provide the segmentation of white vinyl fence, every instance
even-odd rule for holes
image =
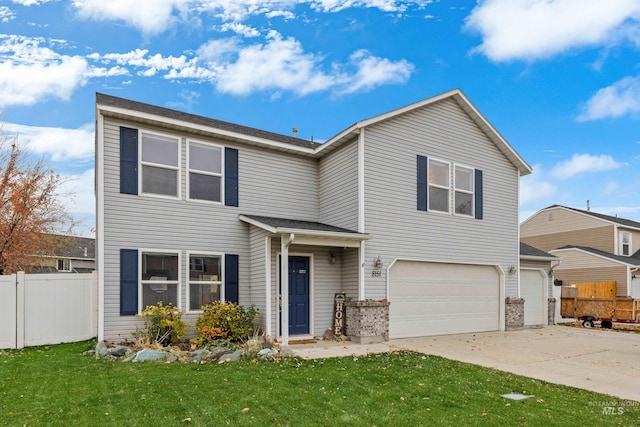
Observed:
[[[73,274],[69,273],[49,274],[25,274],[21,272],[13,275],[0,276],[0,348],[19,348],[40,345],[80,341],[97,336],[97,310],[98,306],[97,273]]]

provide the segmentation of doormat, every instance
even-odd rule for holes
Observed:
[[[300,340],[290,340],[289,343],[290,345],[303,344],[313,344],[317,342],[316,340],[312,339],[302,339]]]

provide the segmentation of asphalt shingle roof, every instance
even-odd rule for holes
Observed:
[[[275,228],[297,229],[304,230],[330,232],[343,233],[358,234],[362,234],[355,231],[329,225],[317,222],[289,219],[262,216],[252,215],[243,215],[243,216],[262,223],[268,226]]]
[[[520,242],[520,255],[523,256],[543,257],[550,258],[557,258],[556,256],[548,253],[539,249],[522,242]]]
[[[295,137],[262,130],[250,127],[197,115],[126,99],[100,93],[96,93],[96,103],[98,104],[132,110],[147,113],[191,123],[202,125],[218,129],[292,145],[305,148],[315,148],[321,144],[311,141]]]

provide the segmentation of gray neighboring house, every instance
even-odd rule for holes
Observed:
[[[531,173],[531,168],[459,90],[453,90],[353,124],[322,144],[102,94],[96,96],[96,164],[100,339],[128,339],[141,321],[134,316],[148,304],[172,302],[186,312],[184,319],[195,323],[202,305],[218,299],[256,305],[260,310],[259,323],[266,333],[287,343],[290,337],[300,338],[320,335],[333,324],[334,295],[347,293],[347,334],[361,342],[393,338],[505,329],[505,299],[519,296],[519,232],[518,217],[519,177]]]
[[[91,238],[83,237],[60,235],[50,235],[55,242],[56,248],[53,253],[37,255],[38,261],[38,266],[33,268],[29,273],[89,273],[95,271],[96,267],[95,250],[95,239]]]

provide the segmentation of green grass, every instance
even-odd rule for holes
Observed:
[[[586,425],[591,426],[640,425],[640,406],[626,406],[621,415],[605,415],[600,405],[617,399],[591,392],[547,383],[494,370],[416,353],[399,353],[307,361],[299,359],[289,359],[276,363],[243,361],[219,365],[169,364],[130,364],[98,361],[81,353],[92,346],[88,342],[0,352],[0,426],[72,425],[163,426],[167,425],[248,426],[319,426],[514,425],[547,426]],[[499,396],[510,392],[517,392],[535,396],[523,401],[512,401]]]

